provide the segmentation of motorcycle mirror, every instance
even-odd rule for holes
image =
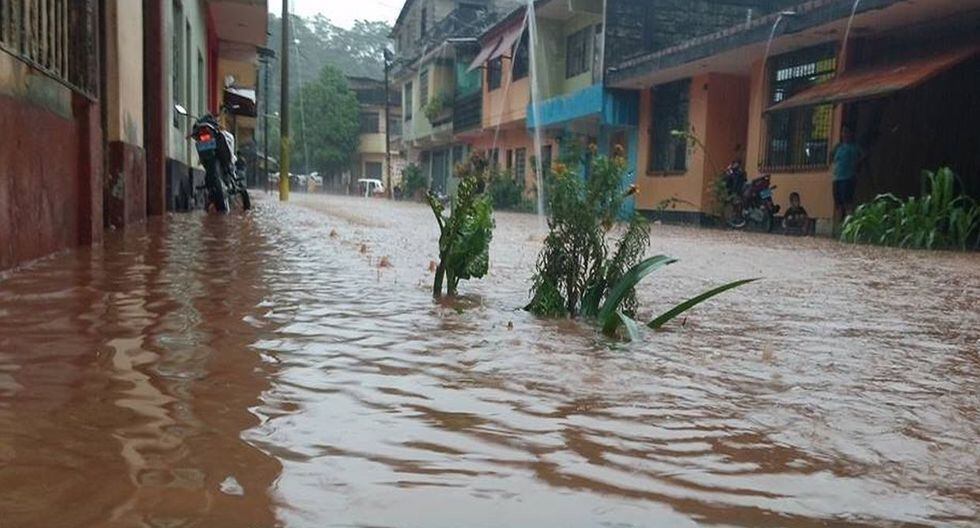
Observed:
[[[179,104],[174,104],[174,109],[179,115],[183,116],[187,116],[188,114],[187,110],[181,105]]]

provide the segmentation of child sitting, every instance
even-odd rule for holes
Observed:
[[[801,235],[806,234],[809,221],[806,210],[800,205],[801,201],[800,196],[798,192],[792,192],[789,197],[790,201],[790,207],[786,210],[783,221],[784,231],[788,234],[794,234]]]

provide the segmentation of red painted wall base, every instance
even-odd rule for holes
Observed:
[[[5,269],[58,251],[101,240],[102,228],[101,144],[102,138],[98,105],[82,98],[73,101],[74,119],[67,119],[24,100],[0,95],[0,130],[4,131],[0,144],[0,269]]]
[[[147,199],[146,161],[143,149],[120,141],[113,141],[108,144],[108,169],[106,185],[106,218],[108,225],[117,228],[146,221]]]

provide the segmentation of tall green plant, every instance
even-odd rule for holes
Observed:
[[[444,283],[447,296],[457,295],[459,280],[484,277],[489,267],[489,250],[494,224],[490,197],[484,194],[488,174],[486,160],[475,153],[456,168],[456,176],[460,181],[449,216],[445,216],[444,204],[430,192],[427,197],[440,229],[439,248],[439,261],[433,283],[433,297],[442,297]]]
[[[408,165],[403,169],[402,174],[403,195],[409,199],[414,200],[419,200],[428,187],[428,182],[420,167],[413,163]]]
[[[635,214],[610,249],[608,244],[616,217],[625,198],[636,191],[634,186],[624,193],[620,189],[627,164],[619,148],[612,157],[592,156],[587,178],[572,173],[564,163],[556,163],[552,170],[553,180],[549,186],[549,232],[539,257],[531,291],[531,300],[526,309],[540,316],[559,317],[582,316],[595,319],[606,335],[615,335],[620,328],[626,328],[629,338],[636,339],[639,326],[635,320],[637,305],[635,287],[647,275],[677,260],[664,255],[642,259],[650,243],[649,226],[643,217]],[[723,292],[755,280],[750,279],[730,283],[704,293],[674,307],[647,324],[655,329],[682,313]]]
[[[920,249],[956,249],[965,250],[980,245],[980,207],[971,197],[955,192],[956,176],[950,168],[942,168],[935,172],[923,171],[923,187],[921,195],[903,200],[892,194],[880,195],[870,202],[859,206],[854,213],[845,220],[841,234],[842,241],[854,243],[866,243]]]
[[[560,162],[554,165],[549,186],[549,232],[538,260],[532,288],[532,299],[526,308],[533,313],[544,316],[576,316],[583,312],[587,315],[595,314],[611,280],[622,276],[626,269],[636,263],[649,243],[647,223],[638,217],[629,226],[617,245],[616,256],[610,260],[606,236],[611,229],[625,197],[631,192],[623,193],[620,189],[620,182],[626,167],[626,160],[621,154],[611,157],[593,156],[588,179],[568,171],[568,166]]]

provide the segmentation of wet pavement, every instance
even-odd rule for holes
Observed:
[[[182,215],[108,235],[104,246],[58,255],[0,276],[0,527],[264,527],[729,526],[972,526],[980,523],[980,256],[843,246],[833,241],[655,226],[651,251],[679,257],[682,261],[648,278],[638,293],[643,316],[725,280],[761,276],[764,280],[718,298],[667,329],[630,344],[610,342],[577,322],[539,320],[521,311],[544,230],[534,215],[498,214],[489,278],[461,283],[461,301],[435,305],[429,295],[437,232],[429,211],[420,205],[300,194],[287,206],[263,199],[249,216]]]

